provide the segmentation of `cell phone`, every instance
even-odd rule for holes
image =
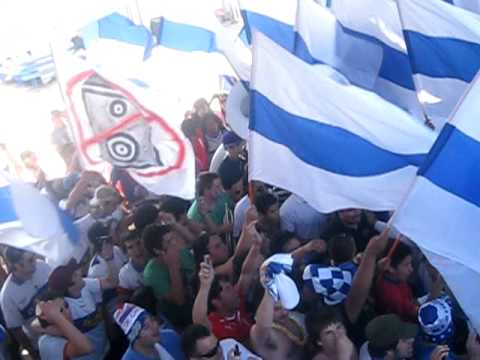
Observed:
[[[204,262],[208,264],[208,265],[212,265],[211,262],[211,260],[210,255],[204,255]]]

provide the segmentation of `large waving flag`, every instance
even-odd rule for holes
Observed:
[[[254,29],[263,33],[288,51],[293,52],[295,45],[295,34],[294,29],[297,5],[297,0],[240,0],[240,7],[244,22],[246,36],[250,44],[252,40],[252,34]]]
[[[405,112],[373,93],[342,82],[342,77],[326,65],[310,65],[280,47],[260,33],[255,33],[254,52],[254,61],[252,69],[249,152],[251,177],[284,188],[310,200],[310,204],[323,213],[349,207],[382,210],[396,209],[434,141],[434,134],[414,120]]]
[[[416,79],[419,91],[426,91],[438,100],[425,105],[425,109],[428,115],[439,128],[443,125],[480,68],[480,16],[474,13],[438,0],[399,0],[398,4],[403,25],[405,38],[414,75]]]
[[[298,34],[296,52],[301,58],[310,63],[322,62],[332,65],[347,76],[353,84],[370,90],[407,111],[419,120],[424,121],[423,111],[418,99],[411,68],[404,41],[396,4],[394,0],[377,1],[373,0],[335,0],[331,2],[330,9],[326,9],[310,0],[300,0],[296,26]]]
[[[435,267],[439,270],[477,330],[480,331],[480,289],[476,284],[480,283],[480,249],[478,245],[478,234],[480,234],[480,194],[478,185],[480,181],[480,126],[477,115],[480,102],[480,78],[477,74],[477,79],[452,117],[451,121],[444,126],[424,165],[420,168],[415,184],[404,203],[396,213],[394,220],[395,227],[418,244]]]
[[[53,266],[61,264],[67,261],[76,253],[76,249],[80,246],[78,232],[69,216],[62,212],[44,195],[31,185],[12,178],[7,174],[1,171],[0,176],[0,243],[6,245],[30,251],[45,257]]]
[[[165,67],[161,57],[154,54],[146,59],[142,56],[129,57],[132,44],[129,35],[138,33],[138,29],[125,22],[125,26],[115,34],[116,57],[112,57],[87,46],[86,59],[63,52],[58,51],[54,53],[61,86],[67,102],[74,137],[82,163],[88,169],[100,169],[113,166],[125,169],[140,184],[153,193],[174,195],[189,199],[193,198],[195,193],[195,166],[193,153],[190,143],[181,132],[182,108],[178,109],[177,91],[166,76],[158,80],[158,75]],[[102,19],[98,22],[100,30],[107,19]],[[143,45],[134,44],[140,48],[144,51]],[[170,68],[164,71],[176,72]]]

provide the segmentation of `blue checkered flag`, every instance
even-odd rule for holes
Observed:
[[[336,267],[326,267],[313,264],[306,267],[303,274],[303,279],[307,285],[311,287],[315,292],[322,295],[326,304],[329,305],[336,305],[344,301],[350,290],[352,282],[352,274],[349,272]]]

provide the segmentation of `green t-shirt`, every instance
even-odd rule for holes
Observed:
[[[212,210],[209,214],[212,220],[216,225],[220,225],[224,224],[224,219],[225,215],[228,210],[233,208],[233,203],[229,196],[225,193],[219,197],[214,206]],[[188,211],[187,216],[190,219],[203,224],[204,220],[199,211],[197,203],[197,200],[195,200]]]
[[[151,287],[153,290],[156,298],[160,300],[170,291],[171,285],[171,281],[169,271],[167,266],[159,263],[156,259],[151,259],[147,264],[144,270],[144,279],[145,285]],[[195,274],[195,261],[191,252],[187,249],[182,249],[179,256],[181,264],[181,268],[183,275],[185,281],[189,282]]]

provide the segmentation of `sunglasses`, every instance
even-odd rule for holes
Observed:
[[[215,347],[213,349],[206,353],[198,356],[200,358],[211,358],[217,355],[220,345],[218,341]]]

